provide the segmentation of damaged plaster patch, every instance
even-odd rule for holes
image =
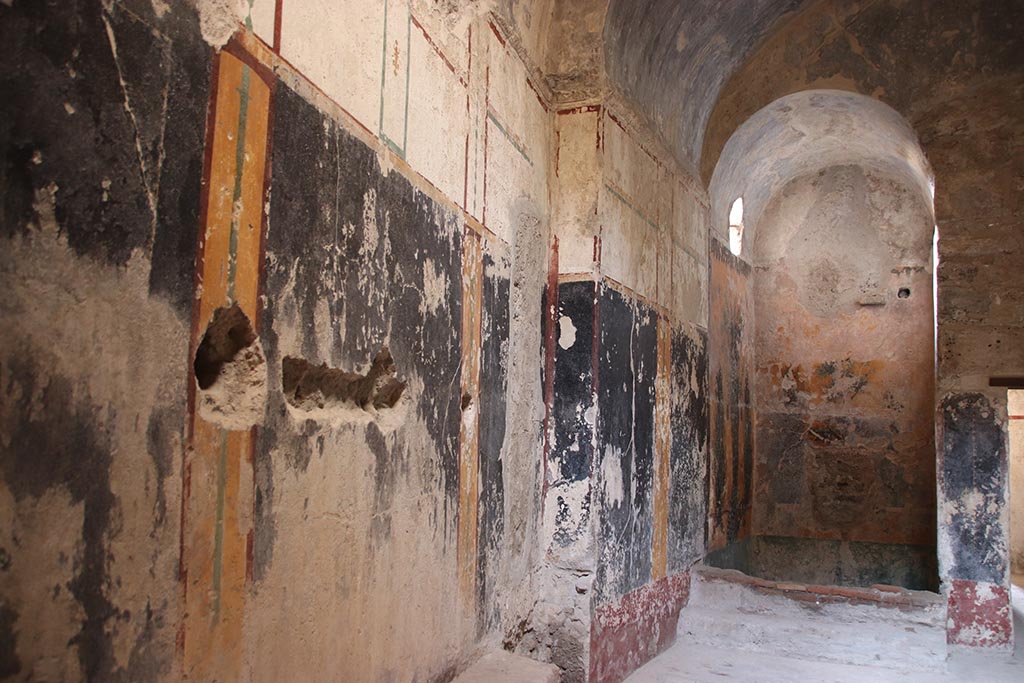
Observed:
[[[363,374],[328,367],[326,363],[316,366],[303,359],[287,356],[282,361],[282,384],[286,399],[292,407],[304,411],[342,406],[355,407],[371,413],[396,406],[405,391],[406,383],[397,378],[395,364],[389,350],[385,345],[374,359],[368,371]]]
[[[240,26],[246,14],[246,7],[243,0],[191,0],[199,13],[201,33],[205,41],[217,49],[222,48]]]
[[[424,262],[423,270],[424,274],[423,293],[421,312],[434,314],[445,303],[448,287],[448,279],[446,274],[432,259],[428,258]]]
[[[266,362],[261,345],[248,318],[237,304],[216,310],[196,353],[194,369],[199,390],[198,397],[199,414],[203,419],[231,430],[245,430],[261,420],[267,398]]]
[[[559,344],[562,349],[569,349],[575,344],[576,338],[576,329],[571,319],[567,316],[561,316],[559,322]]]
[[[613,448],[606,453],[602,463],[602,476],[607,503],[609,507],[620,506],[624,499],[624,489],[621,464],[622,456],[621,452]]]
[[[166,474],[179,469],[181,448],[175,447],[177,430],[184,424],[185,378],[180,360],[188,356],[188,325],[170,304],[149,295],[150,262],[136,250],[122,267],[111,268],[90,257],[77,256],[67,240],[79,218],[73,214],[58,218],[55,183],[35,190],[32,218],[23,231],[0,241],[0,279],[7,285],[0,307],[0,418],[9,441],[0,440],[0,461],[9,457],[17,474],[0,477],[0,546],[10,552],[5,581],[0,581],[0,601],[18,611],[16,657],[32,666],[33,680],[81,680],[89,670],[96,680],[153,680],[172,663],[177,609],[179,520],[180,480]],[[159,420],[168,437],[155,445],[148,441],[146,425]],[[19,547],[13,538],[33,539]]]
[[[589,481],[564,481],[550,487],[547,496],[547,501],[544,507],[544,538],[550,540],[547,552],[558,555],[561,564],[568,564],[574,566],[585,566],[591,564],[588,558],[592,557],[591,537],[589,533],[591,488]]]
[[[568,568],[547,565],[534,571],[532,578],[543,598],[536,601],[524,618],[506,632],[503,642],[503,649],[527,656],[538,661],[553,663],[561,669],[561,681],[572,683],[586,681],[586,665],[589,659],[590,596],[593,573],[591,568],[579,567]]]
[[[496,11],[498,4],[496,0],[435,0],[431,3],[421,2],[416,2],[416,8],[419,12],[431,14],[439,20],[454,34],[461,34],[476,18],[485,16]]]
[[[170,6],[166,0],[151,0],[151,4],[154,12],[158,19],[162,19],[170,10]]]

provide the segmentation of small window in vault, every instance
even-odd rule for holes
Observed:
[[[743,223],[743,200],[741,196],[733,202],[729,215],[729,241],[730,251],[735,255],[740,255],[742,248],[742,240],[744,228]]]

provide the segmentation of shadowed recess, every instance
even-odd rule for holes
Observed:
[[[213,318],[197,350],[193,365],[195,374],[199,387],[204,390],[209,389],[220,376],[223,366],[233,360],[240,350],[249,346],[256,340],[256,335],[248,318],[237,303],[229,307],[218,308],[214,313]]]
[[[371,408],[378,410],[395,406],[403,394],[407,384],[397,378],[395,364],[388,347],[383,347],[374,359],[366,374],[353,373],[330,367],[325,363],[317,367],[304,359],[288,356],[283,359],[282,370],[283,392],[290,405],[300,409],[309,410],[341,404],[348,404],[367,410]]]

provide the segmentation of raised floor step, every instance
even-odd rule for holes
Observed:
[[[689,603],[680,613],[678,633],[680,639],[693,643],[847,664],[882,666],[896,669],[943,670],[947,656],[945,627],[946,600],[938,594],[883,586],[860,588],[797,585],[763,580],[732,570],[699,567],[694,570]]]
[[[560,683],[560,673],[557,666],[540,662],[504,651],[494,651],[483,656],[455,679],[453,683]]]

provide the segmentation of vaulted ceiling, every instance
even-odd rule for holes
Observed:
[[[723,86],[759,42],[787,17],[810,4],[811,0],[690,0],[610,0],[605,27],[606,57],[609,80],[649,119],[684,166],[695,168],[699,162],[705,129]]]

